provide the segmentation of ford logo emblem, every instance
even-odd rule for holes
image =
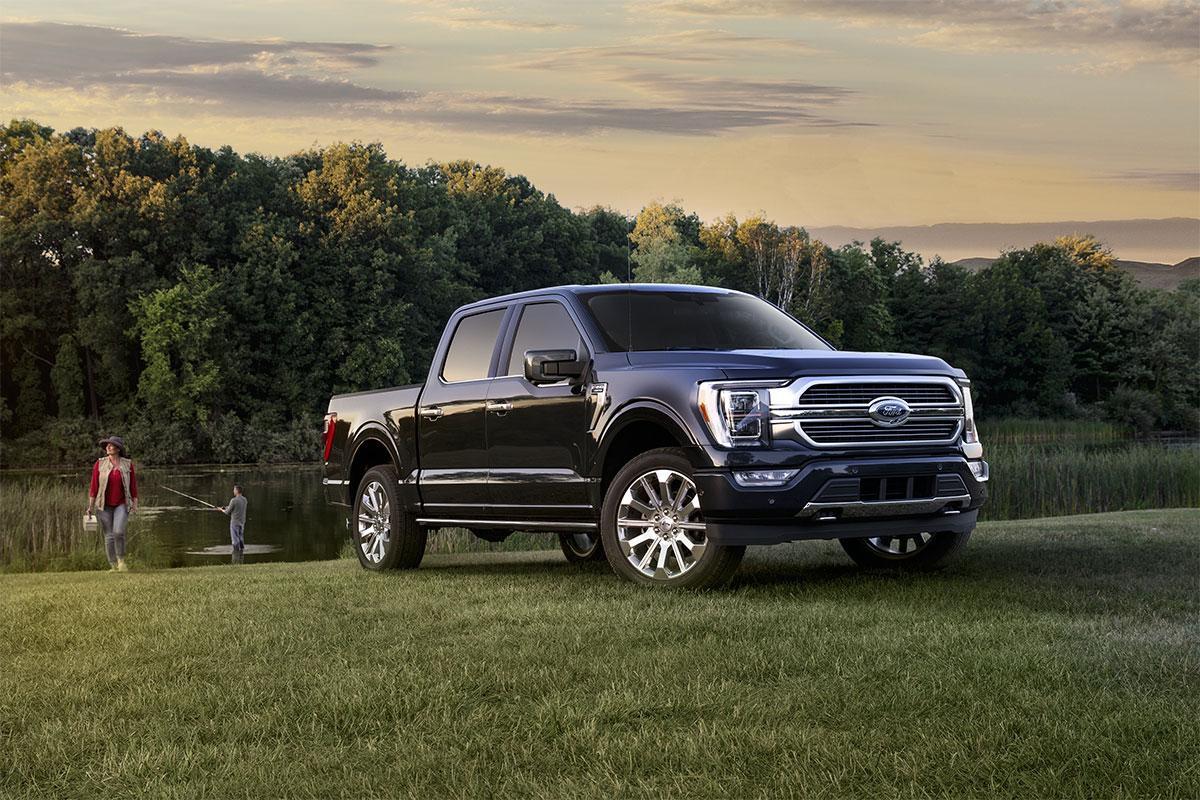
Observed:
[[[883,427],[894,427],[903,424],[910,416],[911,408],[904,400],[894,397],[881,397],[873,401],[868,408],[868,413],[874,424]]]

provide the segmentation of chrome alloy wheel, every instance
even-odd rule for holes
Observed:
[[[910,535],[873,537],[866,540],[868,547],[880,557],[895,559],[904,559],[912,556],[924,549],[933,538],[931,533],[920,533]]]
[[[673,579],[685,574],[697,564],[707,548],[707,542],[697,489],[691,479],[677,471],[669,469],[657,469],[643,474],[632,481],[621,498],[616,523],[618,544],[628,561],[642,574],[656,580]]]
[[[376,564],[382,561],[390,540],[390,506],[383,485],[375,480],[364,487],[359,503],[358,526],[359,545],[366,559]]]

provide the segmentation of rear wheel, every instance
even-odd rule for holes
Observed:
[[[603,541],[598,532],[564,532],[559,534],[559,540],[562,551],[567,560],[573,563],[580,563],[604,560],[605,556]]]
[[[415,517],[404,510],[399,494],[396,470],[390,464],[369,469],[359,483],[352,512],[351,538],[362,567],[373,570],[398,569],[411,569],[419,566],[425,551],[426,531],[417,525]]]
[[[963,533],[944,532],[940,533],[922,533],[899,535],[888,535],[866,538],[840,539],[840,544],[850,557],[861,566],[869,568],[899,568],[915,570],[932,569],[943,564],[965,546],[971,535],[970,531]]]
[[[639,584],[685,588],[709,588],[721,585],[728,580],[741,562],[745,548],[716,545],[708,539],[699,495],[690,463],[678,449],[664,448],[647,452],[635,458],[617,473],[607,490],[602,512],[601,527],[604,549],[610,564],[619,575]]]

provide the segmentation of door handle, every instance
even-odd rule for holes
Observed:
[[[502,415],[512,409],[512,403],[508,401],[488,401],[485,406],[487,411]]]
[[[424,419],[431,421],[435,421],[442,417],[444,412],[440,407],[434,406],[421,408],[419,412]]]

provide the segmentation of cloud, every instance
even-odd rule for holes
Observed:
[[[760,55],[773,57],[785,52],[792,54],[810,54],[816,52],[806,43],[797,39],[740,34],[716,29],[699,29],[638,37],[624,44],[542,50],[531,56],[521,56],[511,60],[505,66],[523,69],[558,70],[608,66],[618,61],[646,61],[688,64],[745,61]]]
[[[1190,0],[927,0],[651,0],[640,7],[670,14],[716,18],[774,16],[822,19],[846,25],[902,28],[909,43],[935,48],[974,51],[1044,51],[1081,56],[1083,69],[1126,67],[1141,63],[1195,65],[1200,58],[1200,5]]]
[[[418,118],[472,130],[581,135],[610,130],[689,136],[706,136],[737,130],[778,125],[803,125],[813,127],[860,127],[866,123],[850,123],[816,113],[801,102],[775,104],[736,100],[732,102],[687,102],[690,93],[685,90],[679,95],[686,102],[669,104],[637,104],[591,101],[563,101],[532,97],[479,97],[449,96],[440,105],[425,105],[414,113]],[[645,76],[646,83],[657,86],[658,78]],[[406,110],[398,113],[401,117],[411,113]]]
[[[2,31],[0,70],[8,93],[102,93],[116,102],[150,104],[184,113],[201,103],[207,112],[242,118],[276,118],[323,115],[453,127],[471,131],[579,135],[616,130],[684,136],[707,136],[735,130],[781,125],[838,126],[850,124],[830,116],[830,108],[854,94],[845,89],[793,81],[765,81],[673,75],[646,69],[614,70],[605,78],[635,96],[635,101],[551,98],[511,93],[432,92],[374,87],[355,80],[355,72],[378,64],[391,47],[359,43],[211,40],[137,33],[119,29],[37,22],[7,24]],[[686,32],[658,39],[672,42],[705,41],[714,46],[732,46],[746,38],[714,32]],[[772,39],[772,46],[789,46]]]
[[[444,14],[418,14],[413,18],[419,21],[456,29],[486,29],[513,32],[551,32],[575,30],[578,26],[553,22],[507,18],[487,15],[473,8],[448,9]]]
[[[165,70],[245,64],[267,56],[293,60],[304,59],[327,69],[342,71],[375,65],[380,55],[392,49],[385,45],[327,42],[209,40],[152,34],[142,34],[114,28],[42,22],[4,24],[0,29],[0,68],[6,80],[43,84],[76,83],[82,79],[104,79],[145,70]]]
[[[680,76],[649,72],[638,72],[620,76],[619,82],[634,86],[662,97],[671,97],[699,105],[714,104],[721,106],[765,107],[777,109],[792,109],[833,105],[855,94],[844,88],[784,80],[752,80],[729,78]]]
[[[303,106],[361,106],[365,104],[411,102],[420,96],[419,92],[386,90],[359,85],[346,80],[312,78],[304,75],[275,75],[247,69],[236,68],[205,72],[152,71],[126,76],[124,83],[130,87],[141,86],[159,93],[220,102],[249,109],[260,109],[263,104],[287,110]]]
[[[1195,192],[1200,190],[1200,171],[1194,170],[1171,171],[1167,170],[1127,170],[1106,175],[1102,180],[1125,182],[1154,187],[1162,189]]]
[[[829,127],[870,127],[872,123],[850,122],[832,117],[828,109],[857,95],[851,89],[792,80],[738,78],[662,71],[668,67],[690,67],[731,63],[743,65],[759,55],[774,63],[781,51],[791,54],[814,52],[805,42],[791,38],[742,34],[716,29],[696,29],[640,37],[615,45],[552,49],[498,63],[511,69],[572,72],[581,77],[617,85],[644,99],[644,103],[623,106],[598,103],[565,105],[551,111],[545,109],[503,110],[499,116],[535,125],[567,123],[569,115],[598,127],[699,135],[772,125],[795,125]]]

